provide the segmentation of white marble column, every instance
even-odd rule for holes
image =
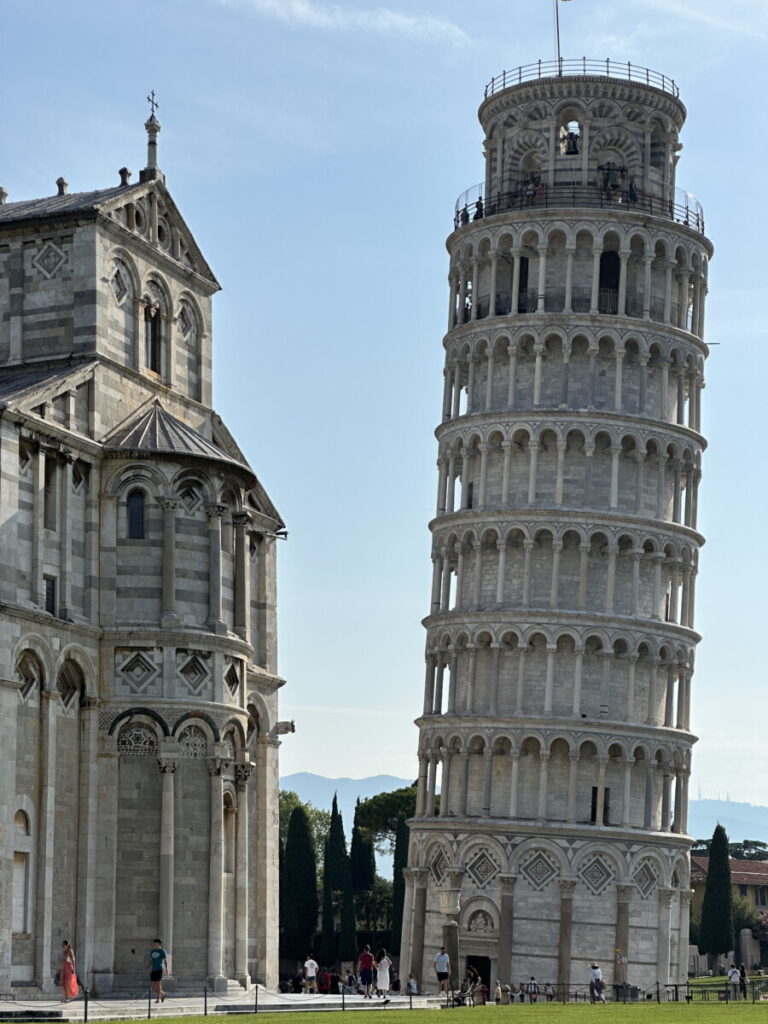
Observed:
[[[174,923],[175,849],[175,775],[178,765],[177,756],[168,756],[164,749],[158,760],[158,766],[161,778],[160,860],[159,881],[159,916],[161,941],[168,951],[168,973],[173,975]]]
[[[173,628],[179,624],[179,618],[176,611],[176,597],[175,593],[176,577],[176,543],[175,530],[176,510],[179,502],[173,498],[160,498],[159,503],[163,513],[162,591],[161,628]]]
[[[249,989],[251,981],[248,966],[249,922],[249,877],[250,873],[249,854],[249,791],[248,782],[253,771],[253,766],[245,761],[235,765],[237,800],[235,881],[235,977],[245,989]]]
[[[58,953],[53,951],[53,938],[52,921],[54,898],[54,886],[56,779],[57,721],[59,705],[59,693],[55,690],[43,690],[41,694],[41,734],[39,766],[40,786],[36,875],[35,954],[35,976],[39,981],[43,992],[49,993],[54,991],[51,967],[52,957]]]
[[[211,503],[206,506],[209,530],[209,612],[208,625],[212,632],[223,635],[228,631],[222,619],[222,580],[221,569],[222,565],[221,534],[221,527],[225,506],[217,503]]]
[[[207,761],[210,778],[210,844],[209,867],[208,916],[208,984],[215,992],[226,991],[226,980],[223,974],[223,940],[224,936],[223,907],[223,877],[224,863],[223,856],[224,834],[223,797],[223,773],[227,764],[221,756],[215,756]]]
[[[247,644],[249,640],[250,578],[249,567],[249,540],[247,532],[247,527],[251,516],[246,512],[236,512],[232,515],[235,542],[234,591],[234,630]]]
[[[16,798],[17,721],[19,697],[18,693],[22,684],[15,680],[0,678],[0,749],[3,753],[3,783],[0,787],[0,992],[9,993],[11,989],[13,898],[13,877]]]

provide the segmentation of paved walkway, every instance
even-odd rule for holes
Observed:
[[[274,994],[259,985],[257,994],[256,988],[239,993],[207,994],[207,1014],[246,1013],[278,1011],[293,1012],[342,1010],[342,996],[335,996]],[[181,994],[168,994],[163,1003],[157,1004],[143,995],[139,997],[93,997],[88,1000],[88,1021],[132,1020],[193,1015],[203,1015],[206,1009],[206,997]],[[46,1014],[56,1014],[55,1021],[84,1021],[85,1002],[82,997],[67,1004],[43,997],[25,1000],[0,999],[0,1021],[21,1019],[32,1013],[40,1019]],[[361,996],[346,996],[343,1003],[346,1009],[386,1012],[390,1008],[408,1009],[411,1004],[408,996],[395,995],[386,1006],[383,999],[366,1000]],[[437,1008],[441,1002],[435,997],[417,996],[411,1001],[414,1008]]]

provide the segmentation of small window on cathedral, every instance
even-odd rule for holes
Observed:
[[[45,529],[55,531],[57,527],[57,481],[58,477],[57,468],[57,461],[55,457],[51,456],[45,458],[45,468],[43,512],[44,525]]]
[[[161,372],[161,319],[158,308],[146,304],[144,317],[145,333],[145,355],[147,368],[158,374]]]
[[[145,539],[145,502],[143,492],[135,490],[130,493],[127,500],[128,532],[128,539]]]
[[[57,581],[55,577],[49,576],[44,576],[44,603],[45,611],[54,616],[57,614]]]

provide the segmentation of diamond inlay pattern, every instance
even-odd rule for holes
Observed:
[[[155,663],[153,657],[155,652],[151,649],[145,650],[133,650],[116,652],[117,672],[125,687],[132,694],[146,694],[160,674],[160,669]]]
[[[54,244],[49,241],[32,261],[32,265],[35,267],[48,279],[52,278],[66,260],[66,254]]]
[[[436,883],[442,883],[446,874],[448,865],[447,860],[443,851],[439,850],[433,859],[430,866],[430,870]]]
[[[634,881],[643,899],[646,899],[653,891],[657,882],[657,876],[652,866],[648,861],[644,861],[637,870],[634,875]]]
[[[481,850],[478,854],[467,867],[467,871],[478,886],[482,887],[495,877],[499,870],[498,866],[485,850]]]
[[[579,872],[579,878],[594,895],[600,895],[615,878],[615,873],[611,865],[600,854],[596,854],[584,864]]]
[[[535,891],[542,891],[558,874],[558,867],[544,851],[540,850],[535,852],[526,860],[521,869],[521,873]]]

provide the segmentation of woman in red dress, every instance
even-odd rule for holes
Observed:
[[[79,990],[76,972],[74,952],[68,941],[64,940],[62,951],[62,962],[60,970],[60,982],[64,995],[64,1002],[68,1002],[77,997]]]

